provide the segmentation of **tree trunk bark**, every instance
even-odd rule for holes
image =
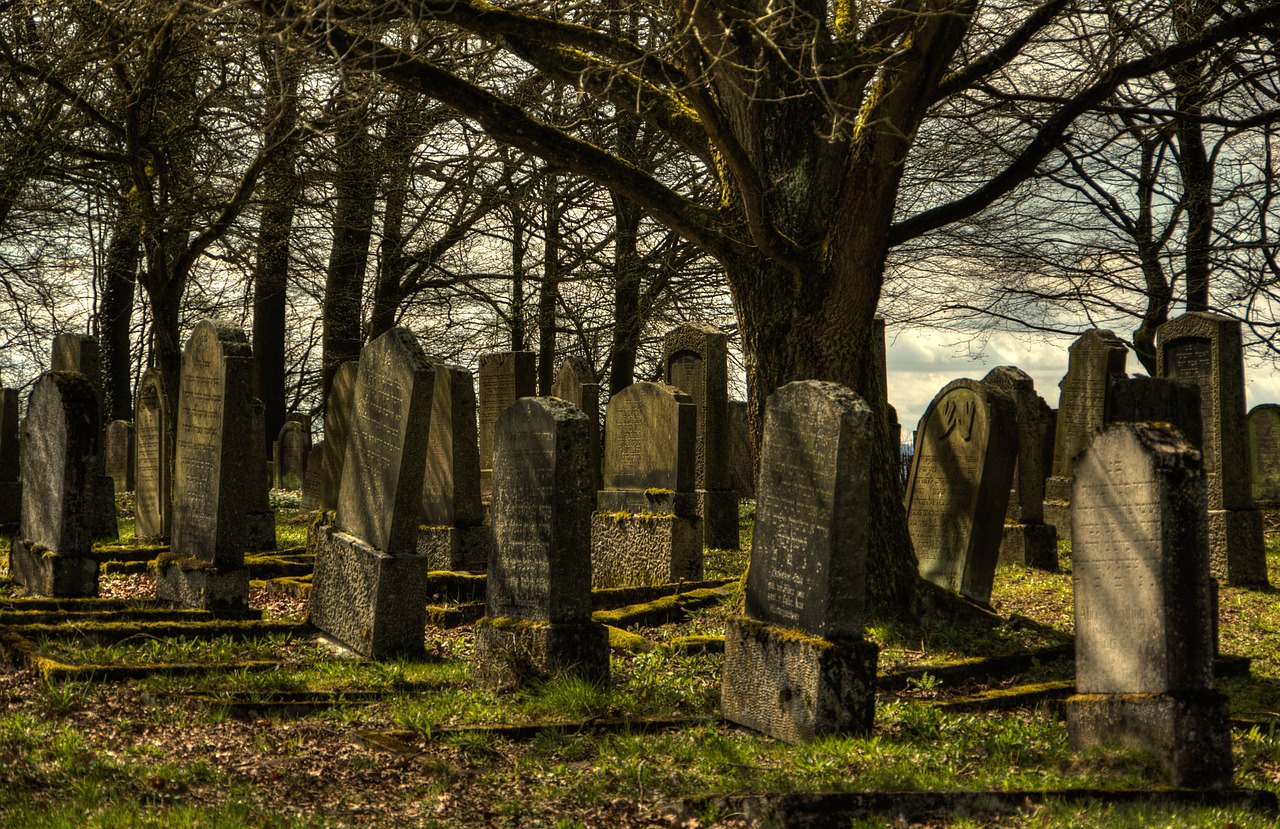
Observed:
[[[615,220],[614,243],[614,308],[612,350],[610,368],[609,392],[611,396],[630,386],[634,381],[635,366],[642,327],[640,304],[642,272],[638,249],[639,228],[642,214],[639,205],[615,192],[611,194]],[[638,119],[621,113],[616,119],[617,152],[622,159],[635,162],[640,128]]]
[[[524,289],[526,241],[526,220],[525,213],[518,203],[513,203],[511,207],[512,227],[511,241],[512,277],[510,323],[510,342],[512,351],[525,351],[526,338],[524,316]]]
[[[382,240],[380,244],[379,271],[370,319],[367,341],[372,341],[395,325],[396,314],[405,295],[405,278],[408,268],[404,250],[403,220],[411,176],[411,162],[421,133],[413,127],[417,117],[418,96],[404,91],[402,100],[394,118],[387,128],[387,137],[382,155],[387,181],[384,191],[385,203],[382,224]]]
[[[116,419],[132,420],[131,325],[141,247],[141,229],[136,216],[122,203],[109,242],[104,271],[100,334],[100,356],[103,385],[102,413],[104,425]]]
[[[548,172],[544,182],[544,197],[545,235],[543,279],[539,295],[538,314],[539,339],[538,358],[538,394],[545,396],[550,395],[555,380],[556,332],[556,308],[561,277],[560,266],[562,205],[558,186],[559,180],[555,174]]]

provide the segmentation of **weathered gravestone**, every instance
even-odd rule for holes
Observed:
[[[172,456],[166,426],[170,416],[159,370],[152,368],[144,374],[139,388],[135,416],[136,420],[135,441],[136,452],[135,469],[135,535],[139,540],[154,541],[167,538],[170,533],[172,518],[172,492],[169,460]]]
[[[275,512],[270,503],[270,492],[274,476],[274,465],[272,459],[268,458],[263,439],[249,441],[246,449],[253,456],[251,462],[259,472],[245,482],[245,503],[247,507],[245,550],[250,552],[271,551],[278,549],[275,521]],[[265,404],[255,396],[252,401],[252,435],[265,438]]]
[[[314,535],[316,556],[309,610],[311,624],[361,654],[376,659],[423,650],[428,563],[416,551],[435,373],[411,331],[397,326],[362,348],[354,390],[353,405],[335,525],[320,526]]]
[[[18,409],[18,393],[16,389],[0,388],[0,528],[10,528],[19,524],[21,511],[21,493],[19,451],[20,439]]]
[[[1052,459],[1054,417],[1051,409],[1035,391],[1033,378],[1017,367],[1001,366],[988,373],[981,382],[1005,393],[1013,401],[1018,435],[1018,449],[1013,482],[999,552],[999,559],[1052,571],[1057,569],[1057,534],[1054,527],[1043,522],[1044,485]]]
[[[747,401],[729,401],[730,438],[730,453],[731,481],[732,487],[740,499],[756,499],[752,445],[751,426]]]
[[[1280,404],[1261,404],[1250,411],[1247,417],[1247,424],[1250,458],[1252,496],[1256,504],[1273,508],[1280,506]]]
[[[1157,373],[1162,377],[1191,381],[1201,388],[1202,449],[1206,476],[1210,565],[1214,575],[1234,585],[1265,586],[1267,579],[1261,514],[1252,501],[1246,428],[1243,357],[1240,322],[1218,315],[1196,311],[1170,321],[1157,328]]]
[[[25,489],[19,535],[12,538],[10,568],[13,579],[33,594],[61,597],[84,597],[97,595],[98,562],[90,553],[94,538],[91,520],[101,463],[99,452],[100,430],[96,393],[88,378],[78,372],[46,372],[36,382],[29,397],[23,439],[22,477]]]
[[[1136,375],[1132,377],[1118,376],[1113,378],[1109,395],[1107,423],[1140,423],[1157,422],[1170,424],[1177,428],[1186,440],[1194,446],[1199,446],[1202,439],[1201,404],[1201,391],[1197,385],[1188,381]]]
[[[1070,746],[1076,750],[1107,744],[1143,749],[1156,756],[1174,786],[1214,787],[1231,785],[1230,723],[1226,699],[1214,690],[1215,616],[1207,547],[1205,484],[1201,456],[1176,430],[1161,424],[1116,424],[1095,438],[1087,453],[1077,462],[1073,497],[1073,564],[1077,694],[1065,703]]]
[[[494,465],[494,428],[500,414],[518,399],[537,395],[536,353],[529,351],[501,352],[479,355],[478,432],[482,499],[487,502],[490,496],[492,472]]]
[[[135,431],[132,423],[124,420],[111,421],[107,427],[105,437],[105,474],[112,479],[115,493],[135,492]]]
[[[324,475],[321,503],[322,510],[336,510],[346,456],[347,441],[350,431],[358,362],[350,361],[338,366],[325,405],[325,450],[323,468]]]
[[[98,340],[93,336],[71,333],[61,333],[54,336],[51,348],[50,361],[50,370],[54,372],[77,372],[85,375],[100,401],[102,390],[102,382]]]
[[[667,383],[689,394],[697,408],[697,445],[695,483],[703,546],[736,550],[739,546],[738,496],[731,488],[729,450],[730,444],[727,380],[727,336],[720,330],[702,323],[685,323],[665,335],[663,347],[663,375]]]
[[[308,460],[304,477],[300,502],[300,509],[307,511],[314,511],[321,508],[321,498],[324,482],[323,460],[325,447],[325,441],[321,440],[313,444],[308,454]]]
[[[1109,408],[1108,401],[1113,379],[1125,375],[1127,347],[1111,331],[1094,329],[1084,333],[1070,346],[1068,372],[1059,384],[1060,392],[1051,476],[1046,482],[1043,514],[1045,522],[1055,527],[1059,538],[1070,539],[1071,526],[1070,511],[1071,484],[1076,457],[1086,449],[1096,433],[1106,425]]]
[[[599,379],[590,361],[584,357],[568,357],[562,364],[551,391],[551,396],[566,400],[579,408],[588,417],[588,435],[589,467],[593,472],[593,489],[598,490],[603,488],[601,462],[600,413],[599,397],[600,389]]]
[[[863,639],[873,433],[871,408],[850,390],[828,382],[792,382],[772,394],[766,406],[756,521],[745,595],[745,616],[727,620],[721,705],[725,718],[792,743],[826,734],[869,732],[873,724],[878,646]]]
[[[277,486],[282,489],[291,490],[300,490],[306,473],[311,446],[311,437],[307,426],[297,420],[289,419],[281,427],[277,440],[276,467],[275,474]]]
[[[908,525],[919,563],[920,576],[931,582],[982,604],[989,602],[1018,448],[1018,432],[1012,400],[1001,391],[964,378],[947,384],[934,399],[919,422],[906,497]]]
[[[471,372],[463,368],[437,363],[435,367],[435,383],[422,494],[422,511],[417,550],[427,560],[431,570],[483,570],[487,565],[491,540],[489,528],[484,525],[480,488],[480,464],[478,451],[475,389]]]
[[[586,416],[572,404],[555,398],[525,398],[509,406],[498,419],[494,434],[495,465],[490,519],[495,541],[488,567],[486,616],[475,625],[476,674],[489,685],[506,685],[566,673],[604,681],[609,676],[609,650],[607,629],[592,621],[590,540],[593,493],[588,461]]]
[[[605,488],[597,493],[597,510],[592,519],[591,546],[591,581],[595,588],[661,584],[684,580],[700,580],[703,575],[703,546],[695,485],[696,409],[691,396],[676,388],[659,383],[637,382],[614,395],[607,406],[603,479]]]
[[[181,605],[235,613],[247,611],[248,572],[242,564],[249,536],[249,515],[256,483],[262,481],[261,431],[255,430],[253,354],[245,332],[231,322],[205,319],[197,324],[183,352],[179,386],[171,543],[171,554],[156,560],[156,594],[159,599]]]

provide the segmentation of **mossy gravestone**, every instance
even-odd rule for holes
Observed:
[[[338,367],[325,404],[325,451],[323,463],[323,486],[321,492],[321,509],[334,511],[337,507],[346,456],[348,436],[350,432],[358,362],[351,360]]]
[[[484,570],[488,562],[490,533],[483,520],[480,486],[480,467],[477,437],[477,410],[474,382],[471,372],[463,368],[437,363],[435,367],[435,384],[422,494],[422,511],[417,550],[434,570]]]
[[[1247,416],[1247,426],[1250,456],[1252,495],[1258,505],[1272,507],[1280,506],[1280,404],[1262,404],[1252,409]]]
[[[1147,750],[1157,757],[1174,786],[1219,787],[1231,784],[1230,724],[1226,698],[1214,691],[1215,616],[1206,531],[1206,491],[1201,456],[1175,429],[1157,424],[1116,424],[1098,436],[1076,465],[1073,498],[1073,577],[1075,616],[1077,694],[1066,702],[1066,716],[1072,749],[1081,750],[1098,745],[1116,745]]]
[[[478,374],[478,435],[481,475],[481,497],[487,502],[490,496],[492,471],[495,462],[494,449],[494,430],[496,422],[503,411],[517,400],[537,393],[536,353],[529,351],[485,353],[479,357]]]
[[[426,559],[417,555],[416,550],[435,373],[412,333],[404,328],[393,328],[362,349],[354,390],[352,415],[336,517],[337,526],[321,526],[315,533],[316,560],[308,611],[311,624],[359,653],[374,659],[422,652],[428,570]]]
[[[321,508],[321,495],[324,484],[323,462],[325,446],[325,441],[321,440],[313,444],[308,454],[308,460],[301,493],[300,504],[302,510],[309,511],[314,511]]]
[[[46,372],[36,381],[29,398],[23,437],[22,475],[25,487],[19,536],[12,538],[10,568],[13,579],[33,594],[62,597],[84,597],[97,595],[98,562],[91,555],[93,533],[90,521],[97,477],[102,466],[99,452],[100,430],[96,393],[87,376],[74,372]]]
[[[496,461],[490,519],[495,540],[488,568],[486,616],[475,625],[476,671],[490,685],[516,684],[565,673],[603,681],[609,676],[608,634],[603,626],[592,622],[590,540],[593,493],[588,461],[586,416],[573,405],[555,398],[525,398],[508,407],[497,420],[494,443]]]
[[[139,387],[136,410],[135,510],[135,536],[140,540],[157,541],[169,537],[172,518],[172,494],[169,459],[173,455],[166,428],[170,413],[159,370],[152,368],[144,374]]]
[[[873,724],[878,646],[863,639],[871,457],[873,444],[872,413],[866,402],[844,387],[816,380],[788,383],[769,397],[766,407],[755,528],[746,588],[745,617],[729,618],[726,629],[721,708],[727,719],[793,743],[825,734],[868,732]]]
[[[19,524],[21,508],[21,493],[19,453],[20,439],[18,409],[18,393],[16,389],[0,388],[0,528],[10,528]]]
[[[946,386],[934,399],[919,423],[906,498],[908,525],[918,559],[921,578],[983,604],[989,603],[1018,449],[1018,432],[1012,400],[1002,392],[971,380],[956,380]]]

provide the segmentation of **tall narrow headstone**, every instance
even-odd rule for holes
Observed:
[[[753,461],[751,428],[747,401],[729,401],[731,477],[732,487],[741,499],[756,499],[755,478]]]
[[[597,490],[602,488],[600,421],[600,386],[598,377],[590,361],[583,357],[568,357],[562,363],[550,395],[572,403],[584,412],[588,419],[588,446],[590,467],[593,471],[593,487]]]
[[[324,440],[312,444],[309,454],[301,493],[300,508],[305,511],[314,511],[320,509],[323,484],[323,468]]]
[[[326,402],[325,415],[325,450],[323,468],[324,475],[321,502],[321,510],[336,510],[345,461],[347,441],[350,430],[358,361],[349,361],[338,367]]]
[[[423,650],[428,563],[416,551],[435,373],[411,331],[397,326],[362,348],[354,390],[353,405],[335,525],[323,525],[316,530],[316,559],[309,608],[310,624],[360,653],[374,659]]]
[[[873,434],[871,408],[847,388],[816,380],[786,384],[770,397],[766,406],[757,515],[746,588],[744,617],[730,617],[726,629],[721,705],[725,718],[792,743],[825,734],[869,732],[873,724],[878,646],[863,639]]]
[[[1060,393],[1051,477],[1046,482],[1044,520],[1055,527],[1059,538],[1071,539],[1070,496],[1075,458],[1086,449],[1096,433],[1105,427],[1109,407],[1108,400],[1113,379],[1124,375],[1128,348],[1111,331],[1095,329],[1083,333],[1070,347],[1068,371],[1059,385]]]
[[[242,564],[249,536],[249,513],[254,482],[262,478],[262,432],[255,430],[253,353],[243,330],[231,322],[206,319],[197,324],[183,352],[179,387],[171,544],[171,557],[159,559],[156,574],[156,598],[181,605],[233,612],[247,611],[248,573]]]
[[[989,602],[1018,448],[1018,432],[1013,404],[1007,395],[990,386],[964,379],[947,384],[936,396],[919,422],[906,499],[908,525],[919,563],[920,576],[931,582],[982,604]]]
[[[419,530],[418,554],[426,558],[432,570],[484,570],[489,557],[490,533],[484,524],[480,490],[480,466],[478,450],[475,389],[471,372],[463,368],[437,363],[435,367],[435,383],[422,494],[422,525]]]
[[[279,488],[289,490],[300,490],[307,470],[307,462],[311,447],[311,437],[303,423],[295,420],[287,420],[282,426],[278,436],[278,443],[276,474],[276,481]]]
[[[135,536],[140,540],[155,541],[169,537],[172,519],[171,455],[166,426],[170,416],[159,370],[152,368],[144,374],[139,387],[136,410],[135,449]]]
[[[1253,408],[1247,416],[1252,492],[1253,500],[1260,506],[1275,507],[1280,506],[1280,404],[1262,404]]]
[[[19,523],[21,511],[20,454],[20,439],[18,409],[18,393],[16,389],[0,388],[0,528],[13,528]]]
[[[488,569],[486,616],[475,625],[476,671],[488,684],[505,685],[566,673],[602,680],[609,676],[608,634],[603,626],[592,622],[590,546],[592,483],[588,462],[586,416],[572,404],[556,398],[524,398],[511,405],[499,416],[494,433],[495,462],[491,511],[494,544]]]
[[[1240,322],[1214,314],[1195,312],[1170,321],[1157,328],[1157,373],[1162,377],[1191,381],[1201,388],[1202,449],[1206,475],[1210,564],[1213,574],[1233,585],[1266,586],[1267,578],[1261,514],[1252,501],[1245,408],[1243,355]]]
[[[1052,410],[1036,392],[1033,379],[1017,367],[1003,366],[990,371],[982,382],[1007,394],[1013,402],[1018,433],[1018,450],[1014,476],[1000,548],[1000,560],[1014,562],[1052,571],[1057,569],[1057,533],[1053,526],[1043,523],[1044,486],[1052,459],[1053,419]]]
[[[592,517],[592,585],[599,588],[658,584],[703,578],[703,547],[695,488],[696,454],[696,408],[690,395],[661,383],[637,382],[614,395],[607,406],[603,479],[605,488],[597,493],[598,512]]]
[[[664,339],[663,352],[664,377],[667,383],[689,394],[697,407],[697,454],[695,483],[698,494],[698,514],[702,521],[703,545],[714,548],[737,549],[739,545],[738,495],[731,488],[729,449],[730,445],[727,379],[727,335],[712,326],[700,323],[686,323],[669,332]]]
[[[1226,699],[1214,690],[1215,610],[1209,569],[1205,485],[1201,456],[1176,430],[1161,424],[1115,424],[1097,437],[1076,465],[1073,499],[1073,562],[1077,694],[1066,702],[1068,733],[1073,750],[1107,744],[1142,749],[1154,753],[1174,786],[1215,787],[1231,785],[1230,725]]]
[[[494,463],[494,428],[500,414],[518,399],[537,395],[536,353],[530,351],[500,352],[479,355],[478,434],[482,499],[488,501],[491,489],[491,480]]]
[[[253,457],[250,463],[260,471],[258,475],[246,481],[245,489],[246,519],[247,523],[245,547],[246,552],[274,551],[278,547],[276,529],[275,512],[271,505],[270,492],[274,482],[275,473],[273,459],[269,457],[263,441],[253,441],[247,450]],[[252,429],[254,435],[265,435],[266,406],[261,399],[254,397],[252,403]]]
[[[133,492],[135,488],[135,435],[133,423],[123,420],[115,420],[107,426],[105,438],[105,472],[114,482],[115,493]]]

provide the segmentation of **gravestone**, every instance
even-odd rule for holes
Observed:
[[[249,538],[249,512],[253,505],[255,487],[261,484],[262,456],[261,430],[255,429],[253,351],[243,330],[228,321],[206,319],[196,324],[182,356],[178,401],[171,554],[156,561],[156,594],[159,599],[180,605],[234,613],[247,612],[248,574],[242,563]]]
[[[562,364],[551,391],[551,396],[566,400],[581,409],[588,418],[588,435],[589,467],[593,472],[593,490],[602,489],[600,421],[600,386],[598,377],[590,361],[583,357],[568,357]]]
[[[31,390],[25,424],[22,475],[25,490],[19,534],[11,539],[10,569],[13,579],[32,594],[57,597],[86,597],[98,595],[98,562],[92,555],[94,498],[99,486],[101,432],[96,393],[88,377],[77,372],[60,371],[42,374]]]
[[[1073,498],[1073,567],[1077,694],[1065,703],[1070,746],[1077,751],[1100,745],[1116,745],[1145,750],[1156,756],[1173,786],[1218,787],[1231,785],[1230,723],[1226,699],[1214,690],[1216,611],[1209,570],[1205,481],[1201,456],[1177,431],[1165,424],[1114,424],[1098,436],[1076,465]]]
[[[422,493],[422,513],[417,552],[427,560],[431,570],[478,571],[487,567],[490,544],[489,528],[484,525],[480,489],[480,468],[477,434],[477,410],[472,373],[464,368],[437,363],[435,367],[435,382]]]
[[[738,495],[731,488],[729,449],[730,445],[727,376],[727,336],[720,330],[702,323],[686,323],[670,331],[664,339],[662,364],[665,381],[690,395],[697,407],[697,453],[695,480],[698,502],[698,515],[702,520],[702,544],[712,548],[739,549]]]
[[[316,557],[308,618],[312,625],[366,657],[377,659],[423,651],[428,564],[416,551],[435,373],[411,331],[397,326],[362,348],[354,389],[353,403],[335,525],[321,525],[315,532]]]
[[[922,578],[984,605],[989,602],[1018,448],[1018,431],[1013,403],[1007,395],[990,386],[964,379],[947,384],[936,396],[919,422],[906,497],[907,519]]]
[[[732,487],[740,499],[755,499],[755,480],[752,449],[751,425],[746,401],[729,401],[731,481]]]
[[[870,509],[870,459],[874,446],[871,408],[850,390],[828,382],[792,382],[771,395],[766,407],[755,530],[745,593],[745,615],[727,620],[721,706],[726,719],[793,743],[826,734],[869,733],[874,719],[878,646],[863,639]]]
[[[1060,391],[1051,477],[1046,481],[1045,500],[1043,511],[1045,522],[1055,527],[1059,538],[1071,539],[1070,496],[1075,458],[1086,449],[1096,433],[1106,425],[1109,408],[1108,400],[1113,379],[1124,375],[1128,348],[1111,331],[1094,329],[1084,333],[1069,347],[1069,364],[1067,373],[1059,384]]]
[[[20,520],[21,512],[20,452],[20,438],[18,408],[18,393],[16,389],[0,388],[0,529],[16,528]]]
[[[166,426],[169,416],[167,398],[163,392],[162,378],[158,369],[152,368],[144,374],[139,387],[135,416],[136,420],[135,437],[135,535],[139,540],[156,541],[169,538],[172,519],[172,489],[170,481],[170,462],[172,448],[169,444]]]
[[[350,428],[358,361],[348,361],[337,368],[326,403],[325,414],[325,446],[321,510],[335,510],[337,506],[346,454],[346,448]]]
[[[1045,482],[1052,459],[1053,433],[1052,427],[1054,420],[1052,410],[1036,392],[1033,379],[1017,367],[1003,366],[990,371],[981,382],[1007,394],[1013,403],[1018,434],[1018,449],[1013,482],[999,552],[999,559],[1052,571],[1057,570],[1057,533],[1053,526],[1043,523],[1043,506]]]
[[[305,511],[314,511],[320,509],[323,484],[323,459],[325,442],[321,440],[313,444],[308,454],[308,460],[301,493],[300,508]]]
[[[270,491],[273,485],[275,474],[273,459],[268,457],[262,440],[251,442],[247,449],[253,456],[250,462],[256,469],[260,470],[259,474],[246,482],[245,502],[247,506],[245,551],[251,552],[274,551],[278,548],[275,521],[275,512],[270,503]],[[256,397],[252,401],[252,429],[254,435],[265,436],[265,403]]]
[[[1210,565],[1214,575],[1232,585],[1266,586],[1267,578],[1261,514],[1252,500],[1246,427],[1243,356],[1240,322],[1218,315],[1196,311],[1170,321],[1157,328],[1157,374],[1162,377],[1189,381],[1201,387],[1202,448],[1206,476]]]
[[[696,490],[696,409],[691,396],[676,388],[661,383],[637,382],[614,395],[607,406],[603,471],[604,489],[597,493],[597,511],[592,518],[591,561],[593,586],[599,588],[663,584],[683,580],[696,581],[703,577],[703,548]]]
[[[598,680],[608,680],[609,650],[607,629],[592,621],[590,540],[592,503],[592,477],[588,467],[587,418],[576,406],[556,398],[523,398],[510,406],[500,415],[494,430],[495,463],[490,519],[495,540],[488,567],[486,616],[475,625],[476,674],[487,684],[505,686],[567,673]]]
[[[1247,426],[1249,443],[1252,496],[1256,504],[1272,508],[1280,506],[1280,404],[1261,404],[1250,411],[1247,417]]]
[[[135,435],[133,423],[123,420],[115,420],[107,426],[105,438],[105,472],[113,481],[115,493],[135,492]]]
[[[489,499],[494,458],[493,431],[498,418],[504,410],[518,399],[537,395],[536,353],[529,351],[499,352],[479,355],[478,432],[482,499],[487,503]]]
[[[86,375],[100,401],[102,392],[102,380],[98,340],[93,336],[71,333],[61,333],[54,336],[51,348],[50,363],[50,370],[56,372],[77,372]]]
[[[305,425],[297,420],[286,420],[278,434],[276,460],[276,483],[279,488],[289,490],[300,490],[306,473],[311,447],[311,436]]]

